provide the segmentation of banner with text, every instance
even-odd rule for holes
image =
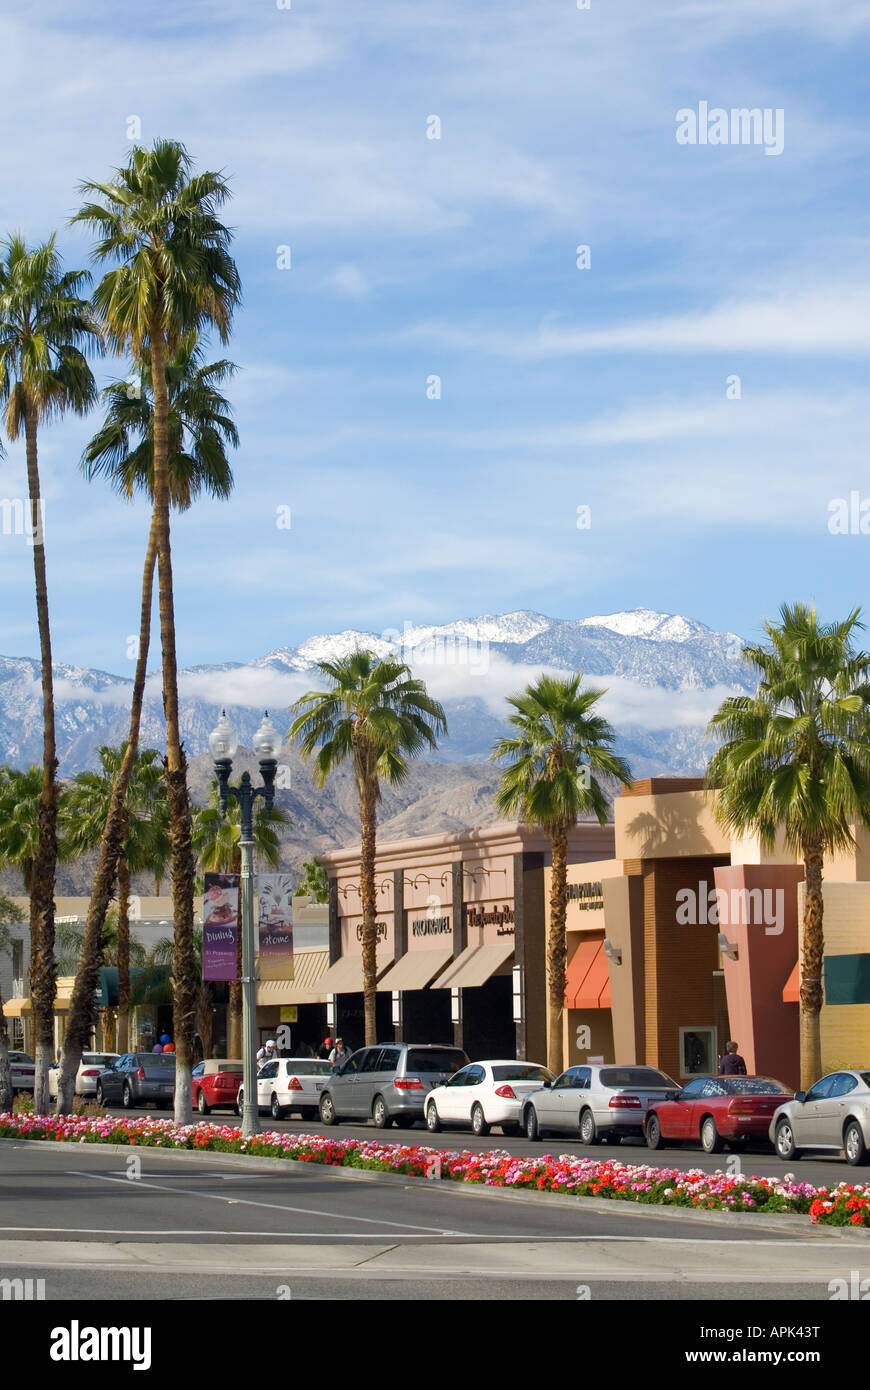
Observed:
[[[203,981],[235,981],[237,977],[237,960],[239,893],[239,875],[206,873],[204,877],[202,975]]]
[[[293,965],[293,902],[294,880],[292,874],[261,874],[257,875],[259,935],[259,979],[264,980],[292,980],[294,976]]]

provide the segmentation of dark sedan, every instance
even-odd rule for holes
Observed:
[[[149,1103],[157,1107],[170,1106],[174,1099],[176,1058],[174,1054],[158,1054],[141,1052],[123,1055],[101,1072],[96,1085],[96,1103],[108,1105],[120,1103],[126,1108],[132,1109],[143,1103]]]

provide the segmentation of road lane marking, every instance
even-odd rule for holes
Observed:
[[[82,1177],[124,1185],[128,1190],[132,1186],[138,1189],[149,1188],[163,1192],[169,1192],[202,1200],[213,1200],[234,1205],[243,1205],[305,1215],[317,1215],[335,1219],[441,1235],[460,1235],[461,1233],[439,1227],[418,1225],[410,1222],[393,1222],[313,1208],[288,1206],[284,1204],[263,1202],[250,1199],[230,1199],[219,1194],[213,1194],[165,1186],[139,1178],[132,1182],[129,1178],[72,1170],[66,1175]]]

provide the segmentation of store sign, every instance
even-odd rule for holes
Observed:
[[[379,922],[375,924],[376,943],[386,940],[388,928],[386,922]],[[363,938],[363,923],[358,923],[356,929],[356,937],[358,941],[362,942]]]
[[[468,927],[482,927],[492,924],[497,924],[497,936],[514,935],[515,916],[513,907],[507,905],[488,910],[469,905],[466,910],[466,921]]]
[[[451,920],[449,916],[427,917],[411,922],[411,935],[418,937],[445,934],[452,932]]]
[[[595,910],[603,908],[603,883],[599,881],[567,885],[566,894],[568,901],[576,901],[579,910]]]
[[[204,981],[235,981],[237,977],[237,961],[239,882],[239,875],[207,873],[204,877],[202,964],[202,977]]]

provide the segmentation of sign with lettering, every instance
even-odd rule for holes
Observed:
[[[377,922],[375,925],[376,943],[386,940],[388,928],[386,922]],[[356,928],[356,936],[358,941],[362,942],[363,938],[363,925],[360,921]]]
[[[235,981],[237,977],[237,961],[239,882],[239,875],[207,873],[204,877],[202,964],[202,977],[204,981]]]
[[[490,924],[497,924],[497,935],[513,935],[515,929],[514,925],[515,921],[514,908],[506,903],[503,907],[495,907],[489,910],[469,904],[466,909],[466,921],[468,927],[483,927]]]
[[[599,881],[567,885],[566,896],[568,901],[575,901],[580,910],[594,910],[603,908],[603,883]]]
[[[262,980],[293,980],[293,909],[292,905],[294,882],[292,874],[260,874],[257,879],[259,935],[259,975]]]
[[[411,922],[411,935],[418,937],[445,934],[452,932],[451,920],[449,916],[429,916]]]

